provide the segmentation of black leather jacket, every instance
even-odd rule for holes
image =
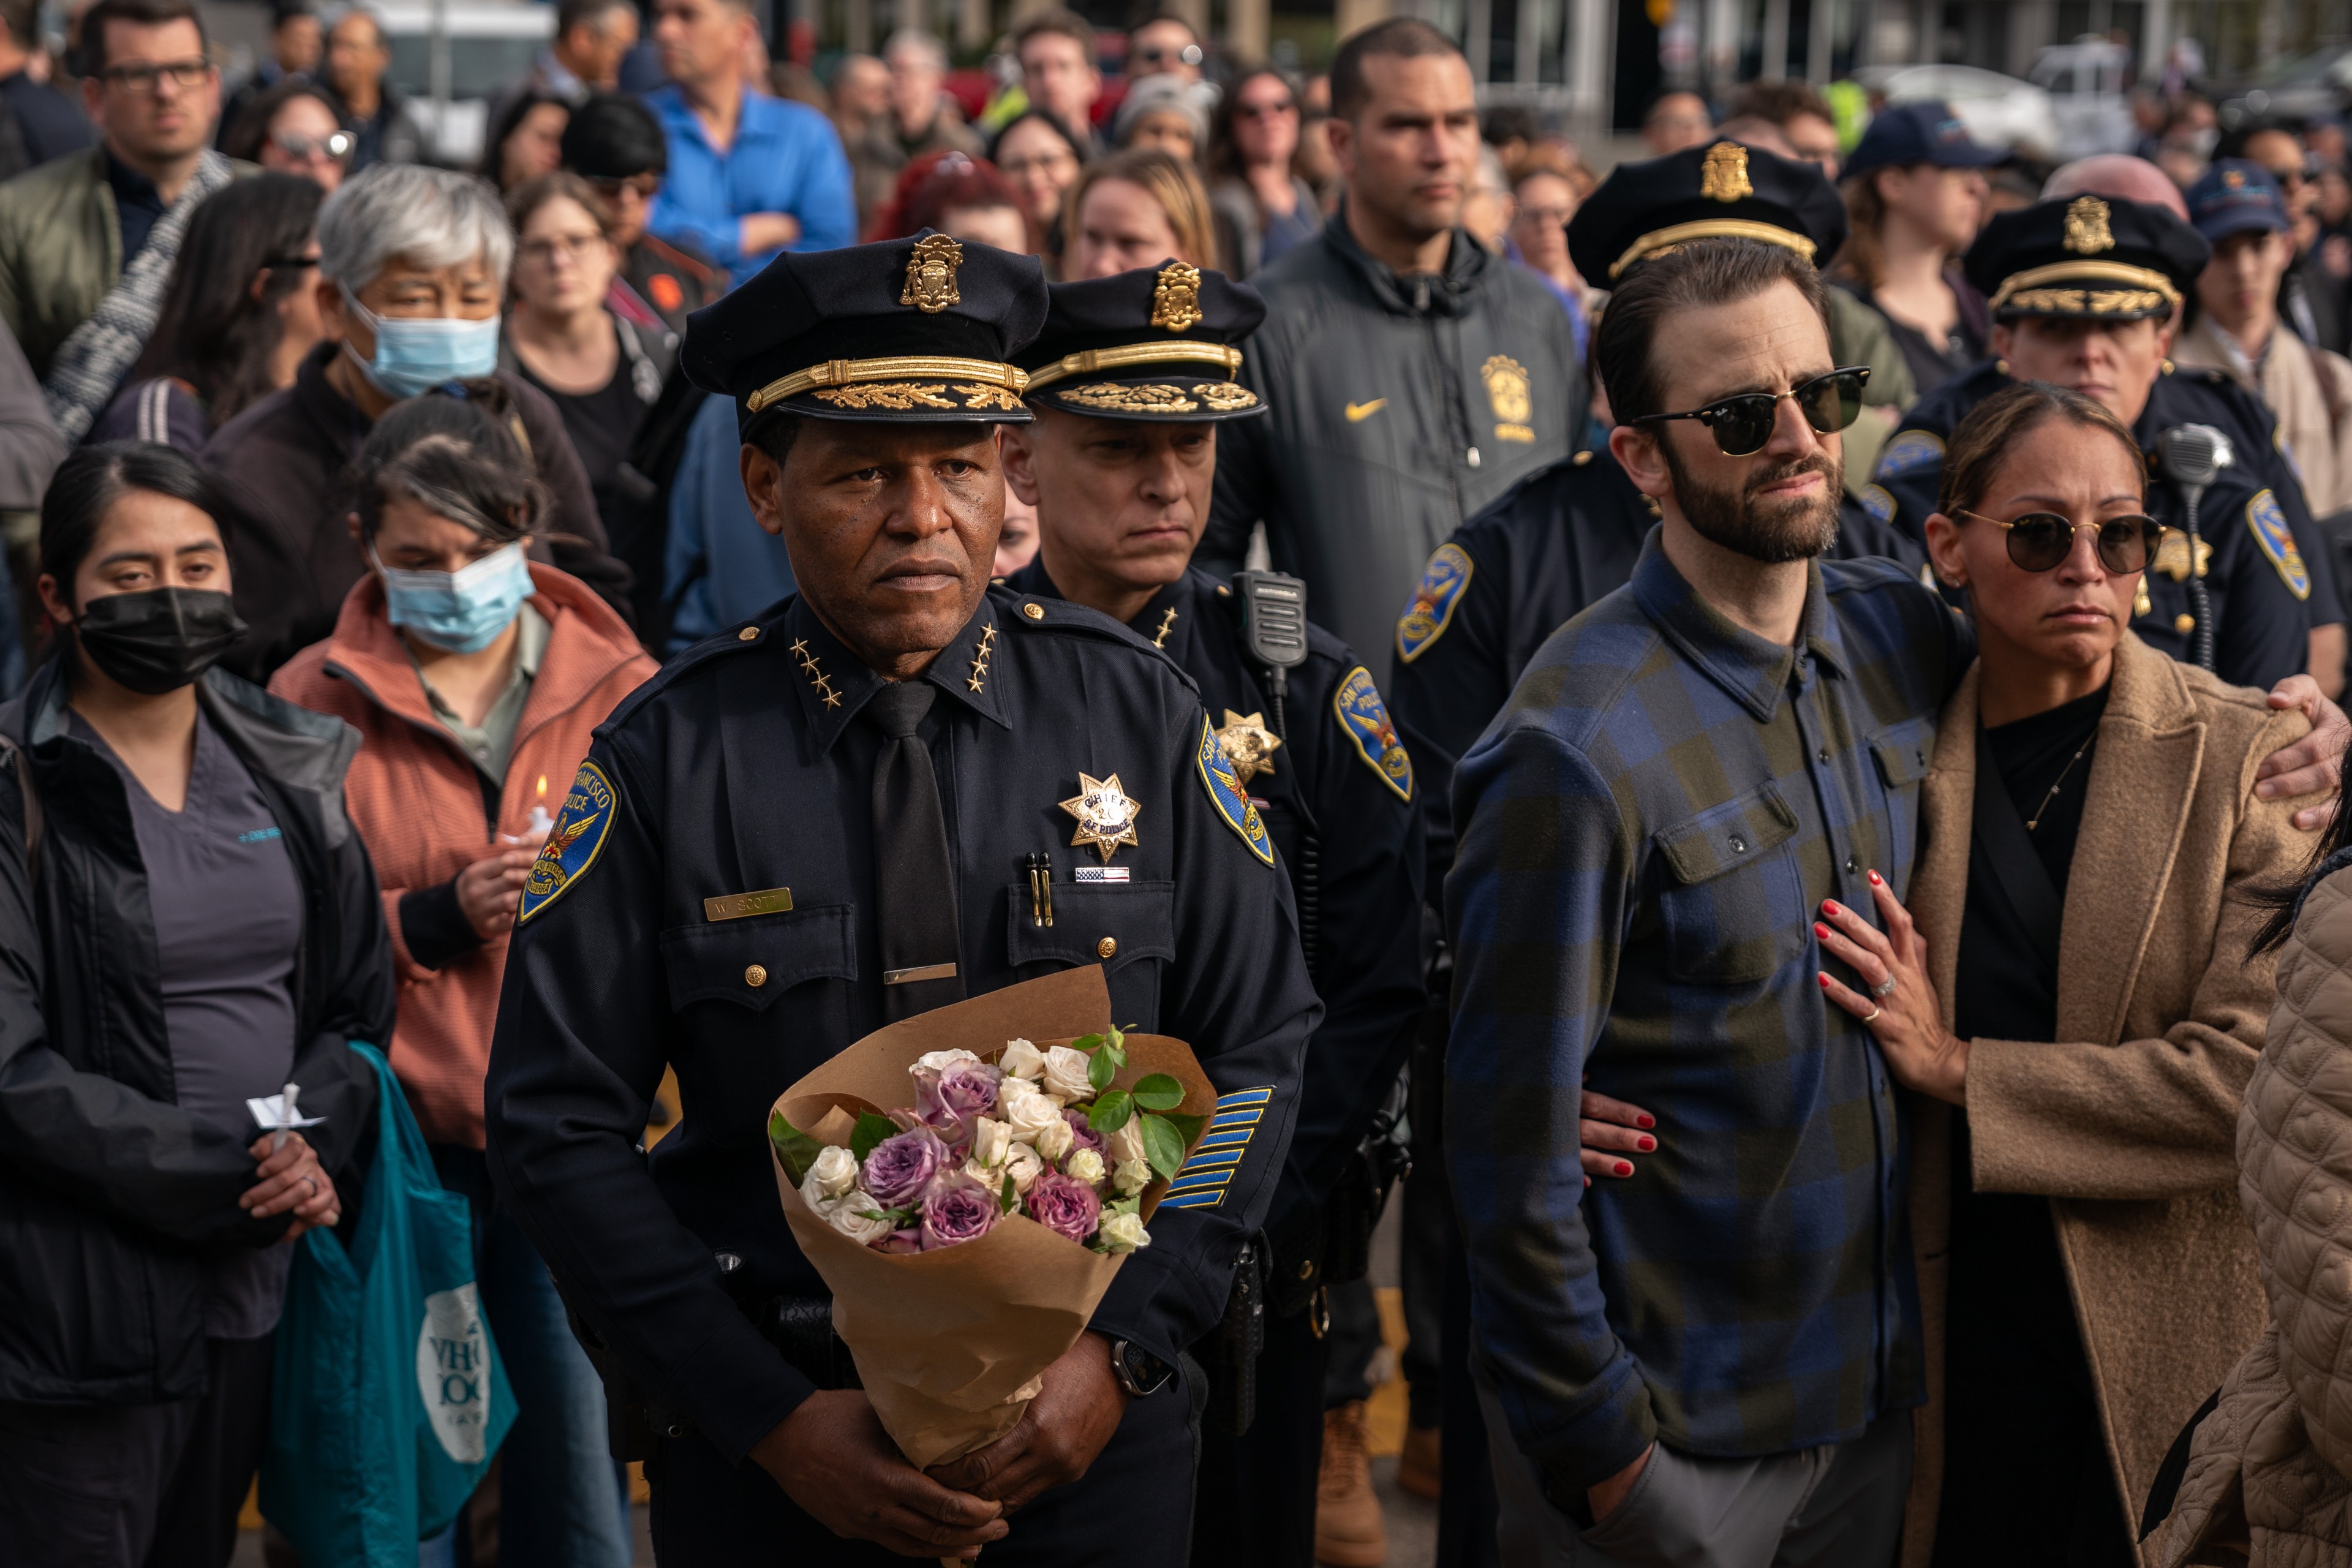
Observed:
[[[95,749],[64,731],[63,659],[52,659],[0,713],[0,731],[26,748],[40,812],[37,865],[28,876],[25,802],[15,765],[0,765],[0,1399],[58,1404],[146,1404],[200,1395],[205,1387],[204,1260],[209,1249],[273,1244],[290,1223],[287,1215],[257,1221],[236,1205],[255,1177],[247,1144],[176,1105],[145,876],[121,776]],[[369,857],[343,811],[342,778],[359,737],[339,721],[301,710],[217,669],[197,689],[205,715],[242,759],[272,805],[305,898],[302,943],[293,977],[301,1110],[327,1120],[306,1134],[341,1189],[353,1184],[374,1117],[373,1074],[346,1040],[389,1041],[395,997],[381,899]]]

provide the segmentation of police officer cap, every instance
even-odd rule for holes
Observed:
[[[2207,263],[2210,247],[2196,229],[2161,206],[2087,194],[2053,199],[1996,216],[1987,225],[1963,258],[1967,279],[1988,297],[1996,321],[2009,321],[2027,317],[2084,318],[2121,321],[2169,316]]]
[[[1256,329],[1266,313],[1257,291],[1220,273],[1171,260],[1157,268],[1138,268],[1110,277],[1050,285],[1050,309],[1043,332],[1014,358],[1030,374],[1026,397],[1035,403],[1096,417],[1134,420],[1199,422],[1252,416],[1266,410],[1257,395],[1234,382],[1244,354],[1235,344]]]
[[[1742,237],[1793,249],[1818,266],[1825,266],[1847,237],[1847,214],[1837,192],[1815,166],[1725,140],[1651,160],[1619,164],[1579,208],[1566,228],[1571,260],[1579,274],[1596,286],[1614,288],[1638,262],[1698,238]]]
[[[1034,336],[1046,313],[1046,283],[1037,259],[926,231],[921,236],[804,254],[785,252],[723,299],[690,315],[680,357],[692,384],[737,400],[740,429],[748,435],[761,416],[773,412],[824,419],[906,423],[1026,422],[1033,417],[1020,398],[1028,378],[1009,358]]]

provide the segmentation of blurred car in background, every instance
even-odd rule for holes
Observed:
[[[2030,71],[2030,81],[2049,93],[2059,130],[2058,158],[2066,161],[2103,153],[2127,153],[2136,149],[2137,135],[2126,90],[2133,58],[2128,47],[2095,35],[2087,35],[2074,42],[2042,49]]]
[[[431,160],[445,166],[470,168],[479,160],[486,134],[488,100],[499,89],[523,76],[554,35],[555,6],[509,0],[445,0],[441,5],[446,54],[446,101],[436,100],[434,5],[427,0],[386,0],[376,6],[391,48],[390,82],[408,100],[426,136]]]
[[[2215,105],[2222,126],[2233,129],[2252,119],[2274,118],[2300,121],[2316,115],[2339,113],[2352,96],[2352,44],[2336,39],[2273,64],[2235,83]]]
[[[1976,142],[2038,159],[2053,160],[2063,139],[2051,93],[2029,82],[1983,68],[1956,64],[1866,67],[1853,75],[1864,87],[1892,103],[1940,100],[1948,102]]]

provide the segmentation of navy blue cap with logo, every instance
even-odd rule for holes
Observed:
[[[1021,397],[1029,378],[1010,358],[1034,337],[1047,312],[1046,283],[1038,259],[925,231],[920,236],[810,253],[785,252],[726,297],[689,316],[680,360],[692,384],[737,401],[739,427],[746,437],[763,417],[776,413],[835,421],[1023,423],[1033,417]]]
[[[1905,168],[1925,163],[1944,168],[1982,168],[2000,163],[2007,154],[2003,151],[1974,142],[1965,124],[1946,101],[1929,100],[1889,105],[1876,112],[1861,140],[1843,165],[1843,174],[1850,176],[1885,168]]]
[[[1639,263],[1699,238],[1748,238],[1794,250],[1824,268],[1847,237],[1847,216],[1842,199],[1815,164],[1786,158],[1726,140],[1649,160],[1619,164],[1579,207],[1566,228],[1571,262],[1590,285],[1614,289]]]
[[[1052,284],[1046,321],[1039,336],[1013,358],[1029,374],[1025,396],[1031,403],[1095,417],[1161,422],[1219,421],[1261,415],[1266,406],[1258,395],[1234,382],[1244,357],[1238,344],[1262,323],[1267,310],[1258,291],[1221,273],[1171,259],[1155,268],[1136,268],[1112,277]]]
[[[1996,321],[2009,321],[2027,317],[2088,318],[2118,321],[2170,316],[2210,259],[2210,247],[2198,231],[2162,206],[2092,195],[2052,199],[1993,216],[1962,259],[1968,281],[1987,296]]]
[[[2217,244],[2229,236],[2251,230],[2283,232],[2292,227],[2282,194],[2271,174],[2260,164],[2245,159],[2217,160],[2187,191],[2186,198],[2191,224],[2209,243]]]

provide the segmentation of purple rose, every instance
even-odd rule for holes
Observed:
[[[1089,1185],[1048,1169],[1038,1177],[1024,1199],[1031,1218],[1074,1243],[1084,1244],[1096,1231],[1099,1219],[1100,1199]]]
[[[1074,1149],[1089,1149],[1099,1154],[1105,1154],[1108,1161],[1106,1138],[1091,1130],[1087,1112],[1075,1109],[1066,1109],[1063,1113],[1065,1121],[1071,1128],[1074,1138]]]
[[[945,1162],[946,1151],[936,1133],[927,1127],[898,1134],[877,1144],[866,1157],[861,1180],[866,1192],[886,1208],[908,1207],[918,1198]]]
[[[926,1122],[940,1129],[969,1124],[973,1118],[994,1111],[1002,1072],[994,1066],[982,1062],[958,1060],[938,1074],[919,1068],[914,1072],[918,1089],[918,1112]]]
[[[976,1182],[965,1179],[938,1181],[922,1203],[920,1233],[925,1251],[971,1241],[987,1233],[1000,1215],[999,1201]]]
[[[910,1254],[922,1251],[921,1234],[918,1229],[909,1228],[897,1230],[870,1244],[871,1249],[886,1254]]]

